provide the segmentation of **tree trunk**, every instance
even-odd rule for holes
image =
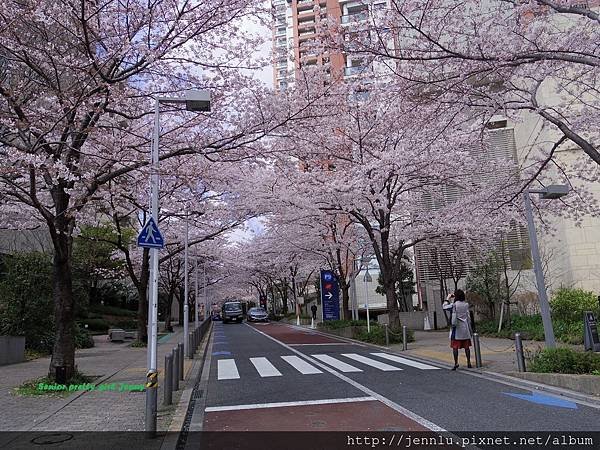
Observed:
[[[348,283],[342,282],[339,285],[342,295],[342,320],[350,320],[351,316],[350,317],[349,304],[349,287]]]
[[[175,288],[171,288],[168,293],[164,319],[165,321],[164,327],[163,331],[168,332],[172,331],[171,321],[172,315],[172,305],[175,294]]]
[[[54,253],[53,262],[53,285],[54,307],[55,337],[49,371],[49,378],[56,378],[56,367],[64,367],[67,380],[71,378],[75,371],[74,312],[74,301],[72,285],[72,269],[71,265],[72,245],[72,238],[69,229],[69,219],[64,218],[64,214],[56,218],[56,232],[53,236]],[[56,208],[64,210],[58,204]],[[60,197],[67,202],[65,196]]]
[[[400,329],[400,323],[398,306],[397,305],[395,288],[394,283],[385,282],[385,290],[389,321],[389,325],[391,330],[396,330]]]

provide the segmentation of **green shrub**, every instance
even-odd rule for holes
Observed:
[[[75,338],[75,344],[76,348],[90,348],[94,347],[94,341],[90,332],[86,329],[79,325],[78,325],[76,329]]]
[[[575,289],[561,288],[554,292],[550,303],[553,317],[554,318],[570,322],[582,321],[584,311],[593,311],[598,312],[598,306],[597,299],[593,292],[586,291],[582,289]]]
[[[362,320],[333,320],[329,321],[325,321],[318,324],[318,326],[323,328],[330,329],[339,329],[348,327],[353,326],[366,326],[366,321]],[[375,325],[377,322],[370,322]]]
[[[366,326],[362,327],[354,336],[355,339],[365,342],[373,343],[379,345],[386,345],[385,336],[385,330],[384,326],[376,325],[371,325],[370,334],[367,330]],[[398,330],[390,330],[389,334],[389,344],[402,343],[402,329]],[[414,336],[412,330],[407,330],[407,342],[414,342]]]
[[[26,348],[44,352],[51,352],[54,335],[52,265],[51,257],[43,253],[34,252],[30,253],[18,253],[4,257],[4,272],[0,281],[0,335],[26,336]]]
[[[90,318],[94,317],[98,317],[98,314],[110,315],[119,316],[133,317],[137,317],[137,311],[134,311],[113,306],[109,306],[101,305],[94,304],[89,306],[89,311],[96,314],[90,314]]]
[[[532,372],[574,374],[590,374],[596,371],[600,370],[600,355],[593,352],[578,352],[568,348],[554,348],[550,349],[546,349],[535,355],[531,361],[528,369]]]
[[[483,336],[505,338],[513,338],[516,332],[520,332],[523,339],[540,341],[544,341],[545,336],[544,333],[543,323],[540,315],[524,316],[515,315],[511,317],[511,326],[508,328],[504,326],[498,334],[498,321],[484,321],[476,323],[476,329],[479,334]],[[561,342],[571,344],[579,344],[583,343],[583,322],[581,318],[576,321],[566,321],[563,319],[553,318],[553,327],[556,339]]]
[[[124,319],[126,320],[121,320],[113,322],[110,323],[116,327],[121,328],[127,330],[137,330],[137,320],[129,319]]]
[[[84,325],[88,324],[88,329],[92,331],[107,331],[110,327],[109,323],[105,320],[105,319],[102,318],[98,319],[84,319],[80,322]]]
[[[511,326],[508,328],[503,326],[502,330],[498,334],[498,321],[489,320],[476,323],[476,329],[479,334],[484,336],[506,338],[512,338],[515,332],[520,332],[523,339],[544,341],[544,333],[542,320],[540,315],[524,316],[514,315],[516,316],[511,316]]]

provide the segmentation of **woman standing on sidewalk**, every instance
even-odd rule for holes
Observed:
[[[469,305],[465,300],[465,293],[459,289],[454,292],[455,301],[452,308],[451,333],[450,337],[451,341],[450,345],[453,350],[453,355],[455,364],[452,370],[456,370],[459,366],[458,361],[458,357],[459,349],[464,348],[468,365],[468,369],[472,367],[470,359],[470,351],[472,330],[472,326],[470,322]]]

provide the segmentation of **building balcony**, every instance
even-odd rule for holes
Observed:
[[[346,15],[341,16],[341,23],[343,24],[347,24],[366,21],[368,19],[369,15],[367,11],[362,11],[362,12]]]
[[[314,1],[312,0],[300,0],[297,2],[297,6],[298,12],[302,11],[311,10],[314,8]]]
[[[344,75],[348,77],[353,76],[369,74],[373,73],[372,67],[370,66],[353,66],[349,67],[345,67],[344,70]]]

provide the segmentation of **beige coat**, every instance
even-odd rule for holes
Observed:
[[[464,301],[455,301],[453,305],[452,326],[456,326],[455,339],[460,340],[471,339],[472,335],[472,326],[470,318],[469,309],[469,304]]]

